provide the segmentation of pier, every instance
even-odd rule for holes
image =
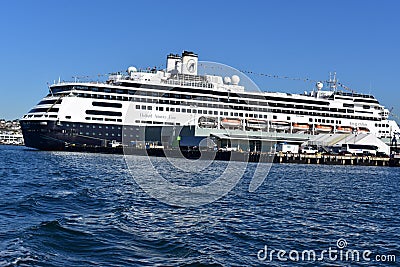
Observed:
[[[369,156],[343,155],[317,154],[310,154],[288,153],[277,153],[274,159],[274,163],[287,163],[310,164],[338,165],[348,165],[371,166],[399,166],[399,160],[387,157]]]
[[[346,155],[338,155],[315,153],[317,154],[287,153],[270,153],[250,152],[228,151],[192,150],[168,149],[157,148],[143,149],[126,148],[118,147],[114,148],[108,147],[65,147],[66,151],[84,152],[105,153],[135,155],[157,157],[169,157],[178,158],[182,157],[194,160],[200,159],[229,161],[252,162],[277,163],[309,164],[332,165],[342,165],[371,166],[400,167],[400,156],[390,157],[384,157],[369,155],[370,156]]]

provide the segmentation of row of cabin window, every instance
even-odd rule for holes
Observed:
[[[376,122],[375,127],[384,127],[389,128],[389,124],[377,124]]]
[[[244,104],[244,106],[237,106],[217,104],[205,103],[195,103],[199,106],[219,108],[231,108],[245,110],[252,110],[251,106],[266,106],[288,108],[292,108],[307,109],[323,111],[340,112],[344,113],[348,112],[350,113],[354,113],[354,110],[339,109],[335,108],[331,109],[327,107],[315,106],[308,106],[291,104],[270,102],[248,101],[243,101],[243,99],[238,99],[216,98],[196,96],[184,95],[186,97],[176,98],[172,97],[177,95],[173,94],[164,94],[174,99],[174,100],[168,99],[162,99],[144,98],[107,95],[88,94],[84,93],[78,93],[77,96],[79,97],[101,99],[127,101],[154,103],[177,105],[191,105],[194,103],[188,102],[175,100],[176,99],[184,99],[189,100],[219,103]]]
[[[315,112],[311,112],[295,110],[288,110],[284,112],[278,109],[261,108],[255,107],[253,108],[249,106],[221,105],[215,104],[203,103],[196,103],[196,105],[200,107],[221,108],[228,108],[240,110],[248,110],[268,112],[283,113],[306,115],[323,116],[327,116],[325,113],[321,114]],[[177,105],[191,105],[194,103],[188,102],[165,100],[125,97],[102,95],[78,94],[78,96],[83,97],[96,98],[96,96],[101,99],[111,99],[128,101],[135,101],[149,103],[155,103]],[[299,106],[287,104],[275,103],[271,103],[271,106],[280,107],[296,107],[305,109],[323,111],[347,113],[354,113],[354,110],[322,107],[310,106],[299,105]],[[332,113],[330,116],[338,118],[358,119],[365,120],[380,120],[377,118],[371,117],[357,116],[336,114]],[[250,104],[265,104],[259,102],[249,101]]]
[[[37,118],[41,117],[52,118],[57,118],[57,115],[40,114],[33,114],[35,115],[29,114],[31,115],[24,115],[24,118],[33,118],[31,117]]]
[[[191,109],[165,107],[165,111],[173,112],[192,113],[204,114],[213,115],[218,115],[218,111],[211,111]],[[331,115],[328,117],[342,118],[368,120],[378,120],[375,118],[370,118],[358,116],[345,115],[337,116],[337,114],[329,114]],[[326,112],[322,114],[320,113],[310,112],[298,113],[294,113],[295,114],[305,115],[322,116],[327,116]],[[147,110],[151,111],[153,108],[152,106],[136,105],[136,109]],[[247,114],[248,117],[261,118],[267,118],[267,115]],[[230,116],[238,117],[242,117],[243,113],[230,112]],[[229,112],[224,112],[220,111],[220,116],[229,116]],[[280,110],[271,109],[270,112],[279,113],[285,113]],[[164,111],[164,107],[158,107],[157,105],[156,110],[159,111]],[[318,122],[325,122],[325,119],[318,119]],[[326,120],[326,123],[329,123],[330,120]],[[312,122],[312,118],[310,118],[310,122]],[[335,121],[331,119],[332,123]],[[284,112],[287,113],[292,113],[290,112]],[[267,110],[263,112],[268,112]],[[276,117],[278,116],[273,116]]]
[[[167,98],[186,99],[193,99],[194,96],[199,101],[201,97],[207,101],[224,102],[228,101],[230,94],[232,101],[235,96],[239,102],[244,100],[242,99],[248,99],[247,104],[251,104],[252,101],[249,99],[275,100],[279,100],[286,101],[287,99],[280,97],[257,95],[253,95],[242,93],[229,93],[220,91],[208,90],[203,90],[196,88],[173,88],[180,91],[178,92],[169,90],[171,87],[159,86],[154,86],[154,85],[150,88],[142,87],[140,84],[139,87],[143,90],[116,89],[118,88],[101,88],[82,86],[75,86],[75,89],[85,91],[100,92],[122,94],[137,95],[159,97]],[[287,100],[292,103],[298,103],[299,101],[303,103],[314,104],[326,105],[329,103],[325,101],[299,99],[290,101],[290,99]],[[56,92],[64,91],[66,90],[53,89],[53,93]],[[150,91],[152,90],[160,90],[161,92]],[[207,96],[203,95],[213,95],[213,97]],[[183,94],[180,92],[185,92],[188,94]],[[218,98],[222,96],[224,98]],[[70,90],[73,88],[71,86]]]
[[[114,129],[120,130],[122,129],[121,126],[106,125],[102,125],[84,124],[78,124],[72,123],[74,124],[66,123],[62,125],[65,125],[66,127],[79,128],[91,128],[96,129],[96,128],[100,129],[105,128],[103,129],[107,129],[116,130]]]
[[[193,99],[192,95],[193,93],[204,94],[218,94],[218,96],[225,96],[225,98],[220,99],[216,97],[202,97],[207,99],[207,101],[225,102],[226,98],[228,95],[224,92],[205,90],[200,90],[193,88],[178,88],[181,90],[191,93],[190,95],[175,93],[177,92],[162,92],[146,91],[149,90],[165,90],[166,87],[162,86],[152,86],[152,88],[147,88],[140,85],[134,87],[136,87],[148,90],[139,91],[126,89],[104,88],[87,87],[81,86],[76,86],[75,89],[88,91],[101,92],[122,94],[139,95],[148,96],[169,98],[184,99]],[[257,95],[251,95],[240,93],[239,96],[239,100],[243,100],[243,98],[254,99],[256,98],[261,99],[266,99],[270,98],[286,100],[286,98]],[[373,99],[354,99],[354,102],[364,102],[368,103],[379,104],[379,102],[371,96],[367,97]],[[326,105],[327,102],[322,101],[306,100],[298,100],[294,102],[300,101],[305,103]],[[350,104],[344,103],[343,106],[346,107],[354,107],[354,104]],[[294,107],[297,105],[286,104],[282,104],[286,107]],[[367,109],[371,108],[369,105],[363,105],[363,109]],[[253,101],[249,100],[247,104],[252,104]],[[203,98],[200,96],[196,96],[196,99]],[[338,99],[343,99],[340,97],[335,97]],[[289,99],[289,103],[294,103]],[[347,100],[351,100],[352,99],[343,98]]]
[[[325,113],[320,113],[307,111],[295,110],[286,110],[266,108],[262,108],[245,106],[223,105],[210,104],[200,103],[195,104],[200,107],[219,108],[243,110],[254,111],[270,112],[277,113],[281,113],[296,114],[303,115],[324,116],[328,115]],[[345,115],[331,113],[329,117],[342,118],[354,119],[369,120],[379,120],[378,118],[361,116]],[[305,107],[314,110],[315,109],[323,111],[347,113],[354,113],[354,110],[336,109],[332,109],[321,107]],[[186,102],[181,103],[164,100],[161,104],[183,105],[187,105],[189,106],[193,104],[189,102],[185,103]],[[157,103],[157,101],[151,102],[147,101],[147,103]],[[140,100],[145,100],[144,98]],[[279,106],[278,104],[274,106]]]
[[[84,135],[88,136],[92,135],[93,136],[97,135],[98,136],[103,136],[103,134],[100,132],[96,132],[98,133],[94,132],[90,133],[91,132],[79,132],[80,135]],[[112,133],[106,133],[108,132],[104,133],[104,137],[105,136],[110,136],[114,137],[116,136],[121,137],[121,135],[119,132],[118,134]]]
[[[174,92],[161,92],[147,91],[150,90],[165,90],[166,86],[151,86],[155,88],[148,88],[144,87],[141,89],[148,89],[146,90],[138,91],[129,89],[109,88],[102,88],[82,86],[75,86],[75,89],[80,90],[96,92],[114,93],[119,94],[139,95],[148,96],[169,98],[186,99],[191,99],[192,97],[192,93],[205,94],[203,93],[212,94],[218,94],[222,96],[228,96],[225,92],[221,92],[206,90],[200,90],[192,88],[179,88],[180,90],[184,90],[190,93],[190,95],[176,93]],[[249,95],[242,93],[239,94],[239,99],[243,101],[243,98],[253,99],[257,98],[264,99],[272,98],[277,99],[282,99],[278,97],[265,97],[261,95]],[[379,102],[374,99],[354,99],[354,102],[362,102],[378,104]],[[326,102],[322,101],[306,100],[297,100],[305,103],[316,104],[321,104],[326,105]],[[221,99],[214,97],[201,97],[207,99],[207,101],[225,102],[226,97]],[[62,89],[60,88],[54,88],[53,93],[72,89],[72,87],[66,87]],[[117,100],[123,100],[124,97],[113,96]],[[368,109],[371,107],[368,105],[363,105],[363,109]],[[350,108],[352,104],[343,104]],[[284,102],[287,99],[282,98]],[[250,101],[248,101],[248,104],[251,104]],[[287,101],[292,103],[294,101]],[[285,107],[290,107],[290,103],[289,105]]]
[[[214,115],[218,116],[218,111],[214,111],[198,110],[193,109],[193,110],[187,109],[173,108],[166,107],[166,111],[176,112],[180,112],[182,109],[182,112],[190,113],[193,111],[193,113],[203,114]],[[222,112],[221,110],[220,114],[221,116],[242,117],[243,117],[243,113],[229,112]],[[267,120],[268,116],[264,114],[247,114],[247,117],[256,118],[263,118]],[[335,123],[335,120],[321,119],[315,119],[315,122],[328,123]],[[136,105],[136,109],[148,110],[152,110],[152,106],[144,106]],[[163,107],[156,107],[156,110],[161,111],[163,111]],[[336,124],[341,124],[341,121],[337,120],[336,119]],[[273,119],[277,119],[277,115],[273,115]],[[309,122],[313,122],[313,118],[309,118]],[[292,119],[288,115],[287,119],[288,121]]]
[[[181,124],[177,122],[173,122],[157,121],[146,121],[136,120],[135,123],[153,124],[160,125],[169,125],[173,126],[172,125],[178,126]]]
[[[85,120],[100,121],[116,122],[122,122],[122,119],[105,118],[103,118],[89,117],[85,117]]]

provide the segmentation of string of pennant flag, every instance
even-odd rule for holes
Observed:
[[[254,75],[266,77],[271,78],[284,79],[288,79],[296,81],[314,82],[318,82],[319,81],[307,78],[300,78],[285,76],[275,75],[263,73],[253,72],[254,71],[239,70],[241,73]],[[199,66],[204,67],[202,68],[213,69],[224,70],[225,68],[218,66],[210,66],[206,64],[199,63]]]
[[[274,75],[262,73],[258,73],[250,71],[247,71],[241,70],[242,73],[249,74],[271,78],[283,79],[287,79],[295,81],[315,82],[319,82],[318,81],[307,78],[301,78],[285,76]]]
[[[252,71],[240,70],[241,73],[247,74],[265,77],[277,79],[286,79],[296,81],[312,82],[314,83],[321,82],[321,81],[308,78],[305,78],[293,77],[276,75],[263,73],[254,72]],[[342,88],[351,92],[355,92],[354,90],[341,83],[337,81],[336,80],[336,85]],[[204,68],[215,69],[223,70],[223,68],[218,66],[210,66],[203,64],[199,63],[199,67],[200,66]],[[329,81],[324,81],[327,82]]]
[[[295,81],[299,81],[316,83],[321,81],[308,78],[292,77],[288,76],[284,76],[272,74],[262,73],[250,71],[243,70],[239,70],[241,73],[246,74],[276,79],[285,79]],[[227,69],[219,66],[211,66],[208,64],[204,64],[199,62],[198,66],[207,69],[222,70]],[[164,65],[160,65],[158,66],[143,68],[139,69],[141,70],[160,70],[164,69]],[[342,83],[336,81],[336,85],[346,90],[351,92],[355,92],[356,91],[348,87]],[[125,73],[127,71],[118,71],[120,72],[112,73],[99,74],[95,75],[100,79],[100,77],[108,77],[109,75],[121,73]],[[72,78],[76,80],[87,79],[93,78],[93,76],[85,75],[83,76],[73,76]]]

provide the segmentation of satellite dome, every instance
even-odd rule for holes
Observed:
[[[323,83],[321,82],[317,82],[316,84],[316,88],[319,90],[321,90],[323,87]]]
[[[240,80],[239,76],[235,75],[234,74],[231,78],[231,81],[233,85],[238,85],[240,81]]]
[[[129,75],[130,74],[133,72],[137,72],[137,69],[135,67],[131,66],[130,66],[127,71]]]
[[[229,77],[224,77],[224,80],[225,84],[230,84],[231,82],[231,78]]]

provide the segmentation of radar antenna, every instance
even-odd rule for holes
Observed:
[[[335,92],[337,89],[338,84],[338,80],[336,78],[336,72],[331,73],[330,71],[329,76],[329,81],[327,81],[327,83],[330,89]]]
[[[331,90],[334,91],[336,91],[338,87],[340,87],[352,93],[353,93],[356,91],[339,82],[336,76],[337,76],[337,73],[335,72],[331,73],[330,71],[329,80],[330,81],[326,81],[326,82]]]

